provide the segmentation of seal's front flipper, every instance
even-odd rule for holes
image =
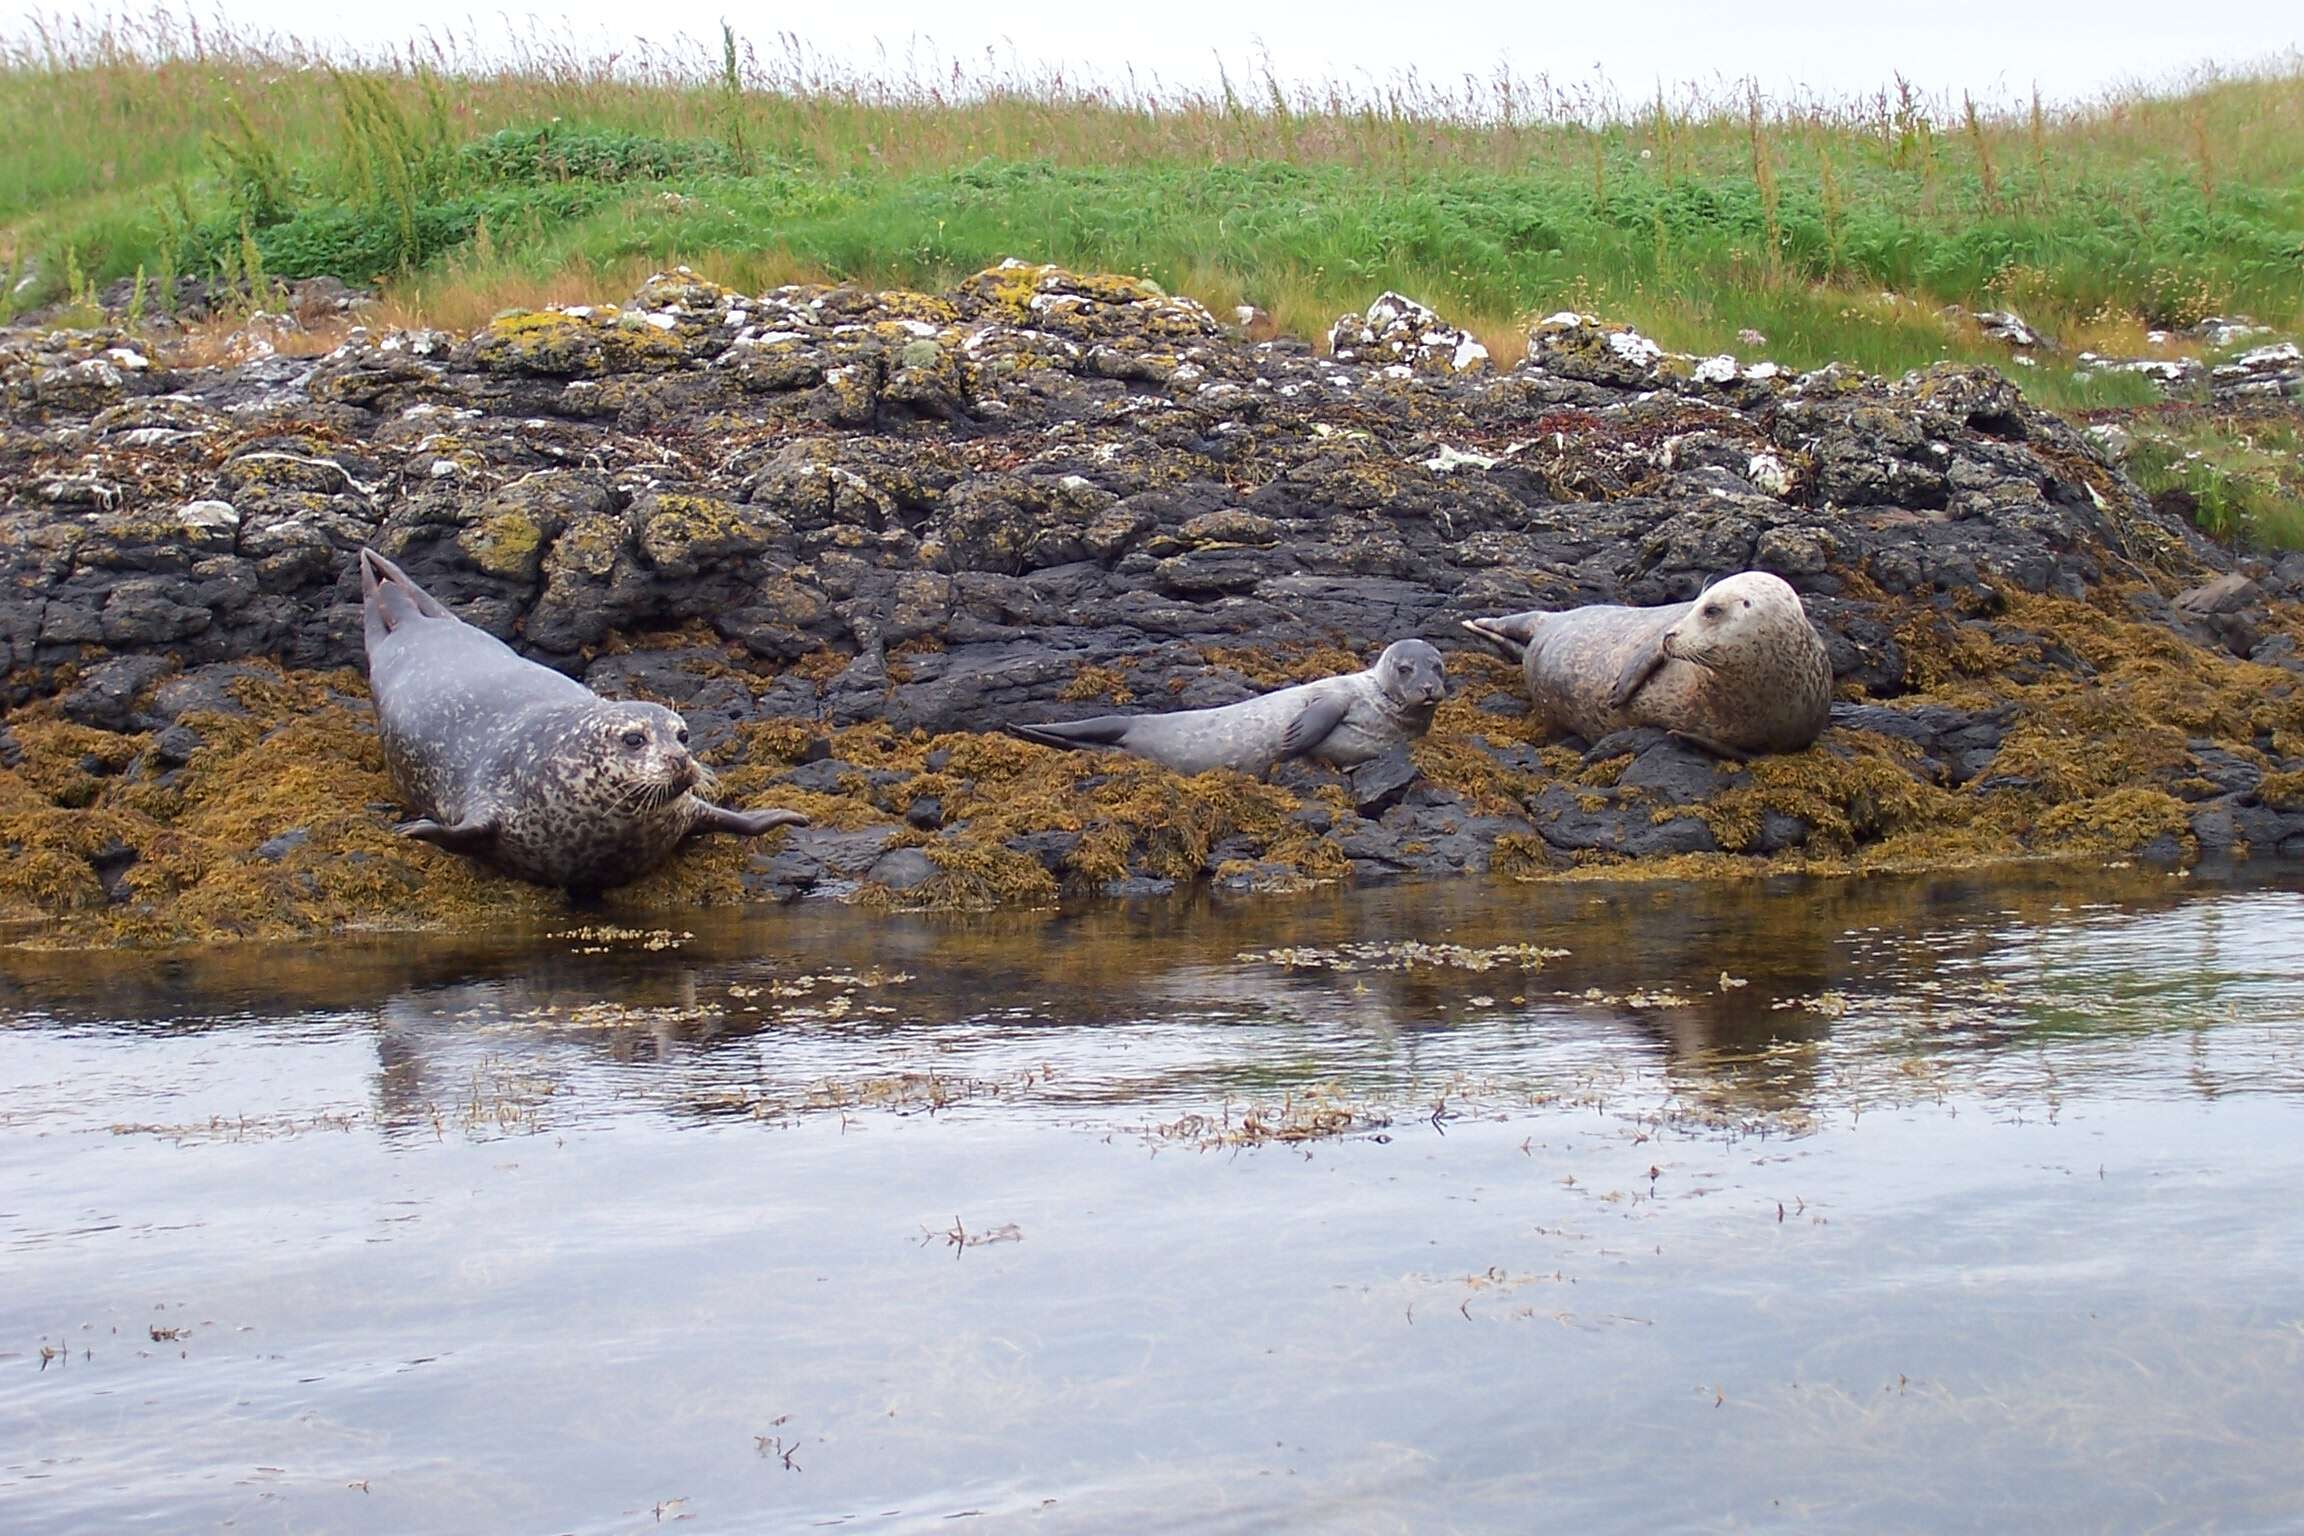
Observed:
[[[451,825],[429,818],[420,818],[397,824],[394,829],[398,835],[432,843],[452,853],[474,855],[485,852],[494,841],[498,828],[493,820],[474,819]]]
[[[1282,737],[1279,754],[1280,761],[1306,755],[1323,743],[1342,721],[1349,708],[1349,700],[1335,695],[1315,696],[1304,704],[1296,718],[1289,723]]]
[[[1653,642],[1643,647],[1627,661],[1610,693],[1609,702],[1612,709],[1620,711],[1626,708],[1639,691],[1668,658],[1660,634]]]
[[[1041,724],[1010,723],[1009,729],[1018,735],[1041,744],[1063,749],[1118,745],[1134,722],[1134,716],[1101,716],[1078,721]]]
[[[756,836],[782,826],[806,826],[809,819],[802,813],[784,809],[771,809],[747,812],[707,804],[702,804],[692,829],[692,833],[725,832],[741,836]]]

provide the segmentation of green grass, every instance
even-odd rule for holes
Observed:
[[[1457,87],[1287,88],[1268,78],[1202,94],[1083,88],[1056,77],[953,73],[882,80],[830,71],[795,49],[765,60],[732,34],[719,52],[648,51],[610,63],[533,41],[485,57],[435,44],[365,59],[324,59],[292,39],[220,36],[165,13],[134,23],[39,23],[0,60],[0,268],[31,277],[16,306],[143,272],[159,286],[179,272],[384,280],[401,317],[465,321],[574,272],[600,279],[679,258],[740,282],[823,276],[934,287],[1005,256],[1140,273],[1218,305],[1258,303],[1286,330],[1309,335],[1389,286],[1426,300],[1512,357],[1526,316],[1566,307],[1599,310],[1687,350],[1758,350],[1798,368],[1836,360],[1891,373],[1948,355],[2004,362],[2006,350],[1939,316],[1941,306],[2015,307],[2065,342],[2133,350],[2144,329],[2237,310],[2291,330],[2304,323],[2304,71],[2294,65],[2161,94],[1985,114],[1907,89],[1835,105],[1689,97],[1628,104],[1503,75]],[[2083,382],[2045,366],[2021,380],[2050,404],[2102,405],[2139,397],[2135,380]]]
[[[2304,417],[2273,411],[2223,413],[2179,409],[2140,415],[2123,423],[2134,439],[2124,468],[2151,494],[2177,490],[2192,498],[2194,521],[2213,535],[2275,549],[2304,548]]]

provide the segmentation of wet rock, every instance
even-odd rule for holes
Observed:
[[[1419,772],[1409,753],[1404,748],[1354,767],[1346,775],[1355,805],[1362,817],[1375,817],[1401,800],[1416,781]]]
[[[180,724],[169,726],[157,733],[153,741],[152,754],[160,765],[172,767],[187,764],[204,743],[204,739],[198,731]]]
[[[283,832],[259,844],[255,851],[257,856],[269,862],[277,863],[310,841],[309,828],[297,827]]]
[[[1100,889],[1100,894],[1109,899],[1122,900],[1144,900],[1170,896],[1176,889],[1175,881],[1161,877],[1131,875],[1106,882]]]
[[[917,848],[899,848],[884,854],[870,866],[865,879],[891,891],[902,892],[917,889],[935,877],[939,868],[927,853]]]
[[[59,708],[66,718],[108,731],[130,731],[137,718],[137,701],[155,682],[175,669],[166,659],[147,655],[128,655],[111,658],[91,670],[80,684],[59,698]]]
[[[789,829],[775,850],[752,856],[742,879],[746,891],[786,902],[799,896],[838,897],[854,894],[878,862],[896,833],[894,827],[871,827],[844,831],[810,826]]]

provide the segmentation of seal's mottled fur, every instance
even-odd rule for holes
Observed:
[[[1382,757],[1423,737],[1446,690],[1441,654],[1425,641],[1412,639],[1395,642],[1366,670],[1290,687],[1221,707],[1132,716],[1110,715],[1070,722],[1012,725],[1017,734],[1057,747],[1110,746],[1190,775],[1224,767],[1259,776],[1283,760],[1307,756],[1343,769]]]
[[[1599,605],[1464,621],[1465,627],[1519,654],[1534,710],[1549,724],[1594,742],[1616,730],[1639,725],[1663,728],[1722,755],[1736,757],[1797,751],[1811,744],[1828,724],[1832,677],[1825,646],[1792,587],[1772,574],[1748,570],[1714,582],[1690,602],[1650,607]]]
[[[704,801],[710,774],[688,753],[686,725],[676,713],[654,704],[605,700],[572,679],[522,657],[497,639],[455,617],[391,562],[365,548],[360,555],[366,648],[373,699],[389,771],[413,819],[396,829],[536,883],[589,891],[629,882],[664,860],[687,836],[707,830],[753,835],[806,819],[791,811],[733,812]]]

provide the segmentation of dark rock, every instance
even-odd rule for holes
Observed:
[[[823,757],[804,762],[781,775],[778,781],[799,789],[826,794],[841,794],[841,780],[851,776],[862,778],[862,772],[856,765],[837,758]]]
[[[1063,874],[1071,857],[1081,842],[1080,834],[1070,830],[1053,829],[1025,834],[1008,840],[1004,846],[1013,851],[1025,854],[1035,859],[1052,874]]]
[[[1175,891],[1175,882],[1170,879],[1137,875],[1131,875],[1106,882],[1100,889],[1100,893],[1107,898],[1122,900],[1141,900],[1169,896]]]
[[[803,826],[786,831],[779,846],[751,857],[743,880],[747,890],[785,900],[804,894],[831,896],[850,894],[857,889],[897,833],[893,826],[844,830]]]
[[[78,723],[109,731],[128,731],[137,719],[136,700],[158,680],[175,669],[164,657],[135,654],[115,657],[91,669],[77,686],[59,698],[59,708],[66,717]]]
[[[269,862],[278,862],[308,842],[310,834],[308,828],[298,827],[283,832],[258,845],[255,851],[257,856]]]
[[[1402,799],[1417,777],[1418,769],[1407,751],[1402,749],[1354,767],[1346,774],[1356,806],[1363,817],[1375,817]]]
[[[927,853],[917,848],[898,848],[885,853],[871,865],[866,876],[868,880],[898,892],[913,890],[926,883],[936,875],[938,867]]]

